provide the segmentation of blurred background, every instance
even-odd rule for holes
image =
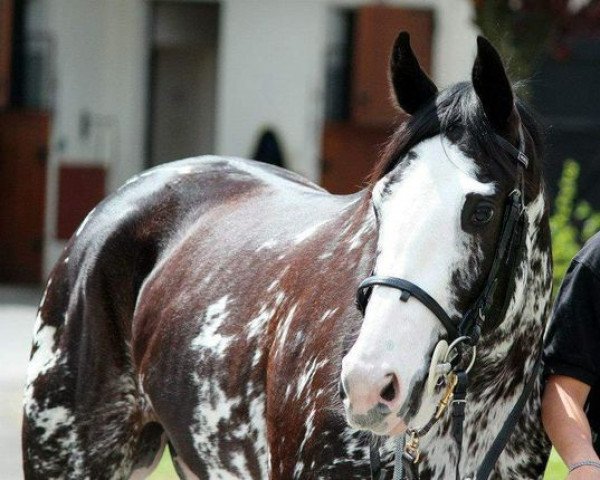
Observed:
[[[469,78],[479,32],[487,35],[502,51],[513,80],[520,82],[519,92],[537,109],[547,132],[546,173],[553,211],[552,224],[557,283],[579,246],[600,227],[600,95],[600,6],[597,0],[221,0],[206,1],[96,0],[0,0],[0,406],[0,479],[21,478],[19,437],[21,397],[32,326],[43,283],[69,237],[96,203],[140,171],[170,160],[211,153],[255,158],[295,170],[338,194],[359,190],[392,128],[403,118],[391,105],[387,82],[387,66],[390,47],[399,30],[408,30],[420,62],[440,87]],[[172,478],[167,466],[155,478]],[[557,470],[545,478],[562,478]]]

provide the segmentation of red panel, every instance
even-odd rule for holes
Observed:
[[[48,113],[20,110],[0,113],[0,282],[40,282],[42,273],[42,253],[46,182],[46,156],[50,124]]]
[[[431,64],[433,25],[433,13],[429,10],[418,10],[390,7],[381,3],[369,5],[359,9],[356,22],[354,44],[352,86],[351,116],[353,122],[364,126],[389,128],[398,119],[398,112],[391,99],[389,79],[389,58],[393,44],[399,32],[405,30],[411,34],[411,44],[422,67],[429,73]]]
[[[380,157],[380,153],[388,138],[390,132],[382,128],[371,128],[345,123],[326,123],[323,131],[322,152],[322,170],[321,185],[332,193],[341,194],[353,193],[364,187],[366,178],[373,169]]]
[[[81,164],[79,165],[61,165],[59,172],[59,194],[58,211],[57,238],[65,240],[70,238],[87,215],[105,196],[105,187],[106,171],[103,166]]]
[[[14,0],[0,0],[0,110],[9,107],[10,93],[11,64],[12,56],[13,34],[14,10]]]

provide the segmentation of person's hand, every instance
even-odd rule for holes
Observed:
[[[582,466],[569,473],[565,480],[600,480],[600,469],[588,466]]]

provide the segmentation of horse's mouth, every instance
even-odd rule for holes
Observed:
[[[427,374],[426,374],[413,381],[410,390],[410,395],[405,400],[397,415],[405,420],[408,425],[418,414],[422,407],[422,404],[424,400],[424,396],[425,386],[427,382]]]
[[[421,409],[427,376],[425,372],[425,375],[420,375],[412,382],[409,396],[404,401],[399,410],[392,411],[387,406],[382,403],[377,404],[371,408],[368,412],[360,414],[353,411],[346,398],[343,403],[344,407],[344,415],[347,423],[353,428],[364,431],[368,431],[376,435],[383,436],[395,436],[402,435],[415,420],[419,421],[422,414]]]
[[[347,417],[347,421],[350,426],[356,429],[370,432],[376,435],[383,436],[395,436],[403,434],[407,430],[407,426],[403,419],[394,415],[389,415],[386,419],[376,424],[368,424],[363,422],[359,422]]]
[[[356,414],[346,405],[345,412],[346,420],[350,426],[359,430],[368,431],[381,436],[388,436],[399,435],[405,432],[407,427],[403,418],[391,411],[384,404],[379,404],[364,414]]]

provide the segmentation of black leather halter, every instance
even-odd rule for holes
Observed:
[[[417,299],[431,311],[439,320],[444,326],[450,338],[458,338],[459,332],[455,323],[448,315],[436,300],[415,284],[407,280],[393,277],[383,276],[370,276],[361,282],[358,288],[357,295],[357,305],[363,314],[369,299],[372,287],[376,285],[386,286],[400,290],[400,301],[407,302],[411,296]]]
[[[524,170],[528,167],[529,161],[524,152],[525,144],[521,137],[518,149],[499,135],[495,135],[495,142],[516,161],[517,169],[517,178],[515,188],[508,196],[500,235],[496,248],[494,259],[485,284],[479,296],[473,305],[459,321],[453,320],[436,300],[421,288],[409,280],[394,277],[373,275],[362,281],[357,290],[356,301],[357,307],[364,316],[373,286],[383,286],[400,290],[400,301],[407,302],[411,296],[418,300],[433,313],[444,326],[446,330],[450,341],[465,336],[469,338],[472,345],[478,342],[484,323],[490,314],[493,304],[495,293],[502,267],[514,267],[514,256],[521,243],[521,238],[523,234],[524,212]]]
[[[462,338],[468,346],[476,346],[483,331],[490,326],[495,326],[504,318],[509,299],[505,291],[501,309],[493,310],[495,296],[500,274],[504,271],[510,272],[511,277],[515,277],[517,265],[516,257],[524,236],[524,172],[530,162],[525,153],[525,143],[523,134],[521,130],[518,148],[500,136],[495,134],[495,143],[515,160],[517,172],[515,186],[507,199],[500,236],[496,246],[495,256],[482,291],[469,310],[460,319],[452,319],[438,302],[420,287],[408,280],[394,277],[373,275],[362,281],[357,290],[356,301],[357,307],[364,315],[373,286],[382,286],[395,289],[400,291],[400,300],[406,302],[412,297],[419,301],[435,315],[445,328],[449,342]],[[517,423],[517,422],[533,389],[540,363],[538,358],[532,376],[525,386],[521,394],[475,475],[478,480],[487,480]],[[467,370],[459,369],[457,361],[453,367],[459,383],[454,396],[453,427],[452,432],[458,446],[458,458],[455,477],[460,478],[458,468],[460,461],[464,415],[468,382]],[[385,472],[381,467],[380,450],[371,444],[371,474],[373,479],[378,480],[385,477]],[[402,461],[396,460],[396,465],[406,465],[405,471],[410,474],[410,478],[418,478],[415,462],[411,462],[405,452]],[[397,470],[393,478],[405,478]],[[496,319],[490,320],[493,315]],[[396,455],[402,454],[399,450]]]

